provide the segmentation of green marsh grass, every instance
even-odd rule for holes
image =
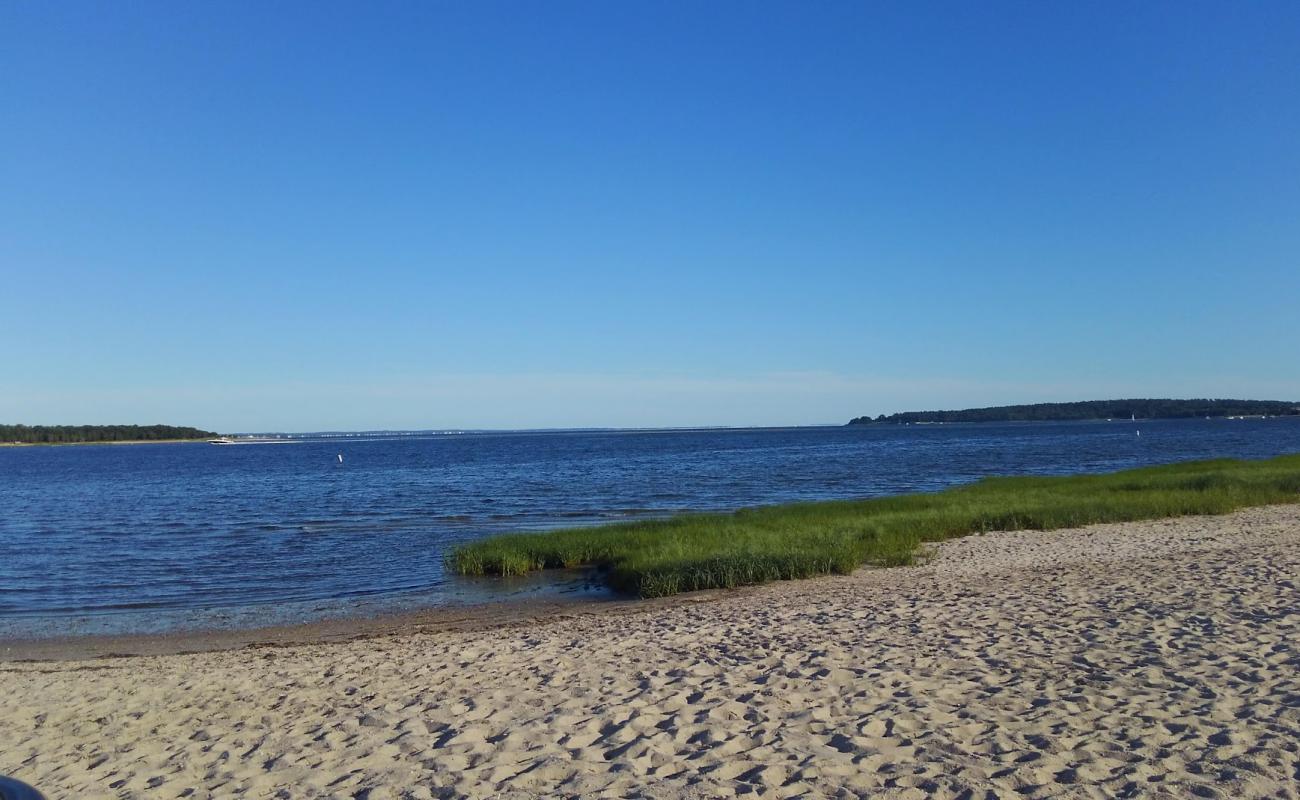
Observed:
[[[896,566],[914,564],[921,544],[992,530],[1047,530],[1095,524],[1181,516],[1224,514],[1244,507],[1300,501],[1300,458],[1299,454],[1258,461],[1218,460],[1179,463],[1097,475],[992,478],[938,492],[849,501],[805,503],[743,509],[733,513],[687,514],[666,519],[532,533],[502,534],[460,546],[447,555],[449,568],[464,575],[517,575],[549,568],[588,566],[600,568],[609,586],[621,592],[647,597],[836,573],[846,574],[863,565]]]

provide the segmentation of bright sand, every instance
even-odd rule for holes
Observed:
[[[51,797],[510,797],[923,796],[1000,797],[1298,797],[1300,782],[1300,506],[1254,509],[1226,516],[974,536],[941,545],[928,565],[768,586],[619,613],[561,614],[535,624],[475,631],[406,632],[353,641],[196,654],[0,665],[0,771],[34,783]]]

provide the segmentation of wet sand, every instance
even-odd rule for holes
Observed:
[[[1215,517],[1107,525],[1049,533],[1015,532],[974,536],[940,545],[927,565],[782,584],[658,603],[540,610],[514,619],[393,618],[331,632],[326,626],[210,642],[213,652],[0,664],[0,771],[35,784],[51,797],[334,797],[343,798],[516,797],[716,797],[743,794],[777,797],[1075,797],[1300,797],[1300,506],[1280,506]],[[191,646],[151,637],[133,645],[160,654]],[[67,643],[45,657],[104,654]]]
[[[184,630],[154,634],[106,634],[36,637],[0,639],[0,663],[124,658],[138,656],[182,655],[240,649],[351,642],[374,638],[404,635],[499,630],[555,622],[587,615],[637,614],[687,603],[707,601],[737,592],[707,591],[650,600],[586,595],[533,598],[457,606],[442,606],[421,610],[335,618],[302,623],[241,629],[223,628]],[[737,591],[755,591],[757,587]]]

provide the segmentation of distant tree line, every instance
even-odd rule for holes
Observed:
[[[161,425],[140,426],[136,425],[31,426],[23,425],[0,425],[0,443],[47,444],[124,441],[151,441],[155,440],[211,438],[217,434],[195,428]]]
[[[960,410],[903,412],[873,417],[856,417],[848,424],[943,422],[1065,421],[1140,418],[1145,419],[1244,416],[1281,416],[1300,415],[1300,402],[1217,399],[1127,399],[1002,406]]]

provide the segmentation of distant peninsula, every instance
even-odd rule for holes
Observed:
[[[848,425],[879,424],[952,423],[1034,421],[1076,421],[1137,418],[1141,419],[1258,416],[1300,416],[1300,402],[1218,399],[1123,399],[1002,406],[959,410],[902,412],[874,417],[864,416],[852,419]]]
[[[91,425],[69,426],[62,425],[48,426],[40,425],[32,426],[20,425],[0,425],[0,444],[70,444],[148,442],[207,439],[215,437],[215,433],[194,428],[163,425]]]

